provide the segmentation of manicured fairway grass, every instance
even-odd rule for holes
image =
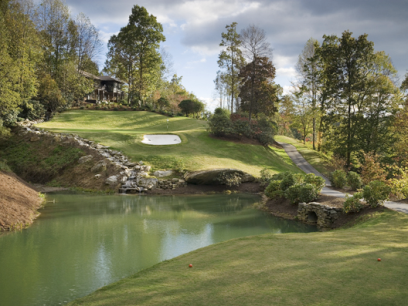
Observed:
[[[174,168],[183,163],[187,170],[198,170],[218,168],[236,168],[258,176],[260,172],[265,166],[276,172],[287,171],[301,171],[287,158],[283,158],[286,154],[281,150],[273,148],[268,148],[258,145],[240,144],[211,138],[206,130],[207,122],[184,117],[168,117],[150,112],[128,111],[106,111],[74,110],[62,113],[50,121],[38,125],[38,127],[58,132],[78,134],[83,137],[114,148],[121,151],[135,161],[142,160],[152,165],[154,169],[161,169]],[[179,145],[165,146],[152,146],[140,143],[144,134],[158,134],[161,133],[178,134],[183,142]],[[167,119],[169,120],[167,132]]]
[[[274,137],[277,142],[282,142],[294,145],[303,157],[317,170],[324,175],[328,176],[329,172],[327,165],[329,157],[320,152],[314,150],[306,145],[295,139],[284,136],[278,135]]]
[[[327,232],[319,232],[304,234],[270,234],[236,239],[203,248],[162,263],[108,286],[104,287],[88,296],[77,300],[68,305],[238,305],[382,305],[407,305],[408,297],[408,216],[396,212],[386,211],[352,228]],[[193,263],[193,269],[187,266]]]

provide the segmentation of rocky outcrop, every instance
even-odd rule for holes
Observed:
[[[255,181],[255,178],[251,175],[240,170],[234,169],[214,169],[212,170],[207,170],[194,172],[186,173],[184,177],[185,181],[190,184],[205,185],[221,185],[225,184],[221,178],[224,175],[234,175],[240,177],[240,182],[242,183]]]
[[[156,171],[152,174],[156,177],[164,177],[172,175],[175,172],[172,170],[160,170]]]
[[[80,158],[79,157],[78,163],[82,164],[85,163],[86,163],[92,160],[93,158],[93,156],[91,155],[86,155],[88,156],[84,156]]]
[[[158,179],[154,178],[149,178],[149,173],[152,167],[145,164],[141,161],[137,163],[128,160],[128,158],[119,151],[113,150],[108,147],[83,138],[75,134],[59,133],[55,133],[43,130],[32,125],[40,122],[33,122],[25,121],[19,124],[22,128],[20,133],[24,135],[28,134],[31,138],[35,138],[37,142],[44,136],[50,136],[55,142],[68,144],[86,148],[90,150],[94,150],[95,155],[87,155],[79,158],[78,163],[81,164],[90,163],[91,167],[91,172],[95,173],[94,177],[97,181],[103,176],[100,174],[107,170],[108,164],[113,165],[115,170],[109,177],[105,179],[105,184],[114,189],[122,187],[120,191],[136,190],[138,192],[148,189],[156,188]],[[93,160],[97,160],[96,164]]]
[[[110,185],[108,186],[115,187],[118,183],[118,177],[116,176],[111,176],[107,178],[105,182],[105,184]]]
[[[97,173],[97,172],[101,172],[106,171],[107,165],[107,164],[104,160],[100,160],[99,162],[94,165],[91,169],[91,171]]]
[[[332,207],[315,202],[308,203],[299,203],[298,208],[297,216],[298,220],[304,222],[308,224],[316,225],[320,228],[333,228],[333,223],[338,219],[339,215],[343,212],[343,208],[338,208]]]
[[[185,187],[187,184],[185,180],[176,178],[174,178],[170,180],[159,180],[158,183],[158,188],[163,189],[173,189],[173,190],[180,187]]]

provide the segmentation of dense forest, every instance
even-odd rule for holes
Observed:
[[[297,78],[293,81],[291,93],[284,95],[281,87],[274,82],[275,68],[271,58],[272,50],[263,30],[253,25],[248,26],[238,35],[235,22],[226,26],[227,31],[223,33],[220,46],[225,47],[220,54],[218,63],[221,68],[214,81],[220,107],[225,110],[216,112],[211,126],[214,134],[223,135],[254,135],[258,125],[250,122],[254,116],[258,120],[266,119],[277,129],[276,133],[300,139],[305,143],[309,141],[313,149],[334,155],[345,160],[347,168],[365,161],[366,154],[375,156],[387,164],[397,163],[406,167],[408,136],[407,122],[408,114],[408,73],[402,82],[398,79],[398,75],[390,57],[383,51],[375,51],[373,42],[369,40],[367,33],[356,37],[349,31],[344,31],[340,37],[333,35],[324,35],[322,43],[312,38],[307,41],[300,55],[296,66]],[[236,123],[237,119],[246,118],[247,123]]]
[[[84,71],[97,76],[103,74],[118,78],[126,84],[123,89],[127,95],[121,103],[133,106],[155,108],[162,110],[166,109],[173,114],[185,110],[178,105],[184,100],[192,101],[184,105],[194,105],[193,109],[187,109],[187,113],[204,112],[204,104],[193,94],[187,91],[181,83],[182,77],[178,77],[172,70],[171,56],[164,48],[160,48],[160,42],[165,41],[161,24],[157,22],[156,17],[148,13],[144,7],[134,6],[130,15],[128,24],[110,38],[105,66],[101,70],[97,63],[102,50],[102,42],[96,28],[88,17],[81,13],[76,16],[72,16],[66,4],[60,0],[44,0],[37,4],[30,0],[5,0],[0,3],[0,81],[0,134],[8,134],[8,127],[19,121],[26,119],[50,118],[57,111],[63,111],[83,101],[85,96],[94,90],[95,85],[93,80],[86,77],[80,72]]]

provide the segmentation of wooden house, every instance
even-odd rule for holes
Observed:
[[[124,98],[124,93],[122,90],[122,86],[125,82],[115,78],[107,76],[96,76],[84,71],[80,71],[81,74],[90,79],[94,80],[95,87],[93,92],[89,93],[85,98],[86,102],[98,103],[103,102],[118,102]]]

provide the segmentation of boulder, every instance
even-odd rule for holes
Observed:
[[[156,178],[138,178],[137,180],[137,184],[138,186],[146,188],[150,190],[151,189],[156,187],[157,185],[158,179]]]
[[[148,166],[144,165],[146,166],[141,166],[141,171],[148,172],[151,170],[151,166]]]
[[[118,180],[117,176],[111,176],[107,178],[105,182],[105,184],[110,185],[112,187],[116,186],[118,184]]]
[[[159,177],[164,177],[172,175],[175,172],[172,170],[159,170],[154,172],[154,176]]]
[[[102,160],[100,161],[91,168],[92,173],[93,172],[97,172],[106,171],[107,163],[104,161]]]
[[[241,183],[250,182],[255,181],[255,178],[251,175],[240,170],[236,169],[215,169],[213,170],[206,170],[186,173],[184,177],[185,181],[190,184],[205,185],[219,185],[221,184],[218,179],[223,173],[228,174],[235,174],[241,176]]]
[[[88,156],[84,156],[80,158],[79,157],[78,163],[82,164],[90,161],[94,158],[93,157],[92,155],[86,155]]]
[[[93,177],[96,179],[97,179],[101,178],[101,174],[97,174]]]
[[[128,167],[134,167],[138,164],[131,162],[126,162],[124,165]]]
[[[148,173],[142,171],[137,174],[141,177],[148,177],[149,176]]]

